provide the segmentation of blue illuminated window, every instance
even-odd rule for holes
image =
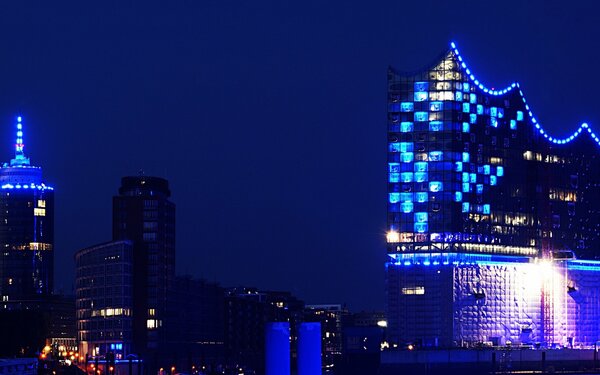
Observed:
[[[483,214],[490,214],[491,210],[491,208],[489,204],[484,204],[483,207]]]
[[[429,152],[429,160],[432,161],[442,161],[443,159],[443,153],[440,151],[433,151]]]
[[[470,103],[472,104],[476,104],[477,101],[476,94],[472,93],[470,95]]]
[[[400,178],[400,174],[398,173],[389,173],[389,182],[392,183],[398,183]]]
[[[426,192],[416,192],[415,194],[415,198],[418,203],[420,203],[427,202],[428,198],[428,193]]]
[[[414,92],[414,101],[417,102],[421,102],[427,100],[428,95],[427,92]]]
[[[400,200],[400,193],[392,192],[394,193],[389,193],[389,202],[392,203],[398,203]]]
[[[415,112],[414,115],[414,120],[417,121],[421,122],[428,121],[428,113],[426,112]]]
[[[462,186],[462,190],[464,193],[468,193],[470,190],[470,184],[468,183],[463,183]]]
[[[496,107],[490,107],[490,116],[497,117],[497,114],[498,112]]]
[[[476,187],[476,193],[478,194],[482,194],[483,192],[483,184],[477,184]]]
[[[428,91],[429,87],[429,82],[424,81],[414,82],[414,91],[419,92],[421,92]]]
[[[400,193],[400,200],[403,202],[412,202],[413,198],[413,194],[411,193],[406,193],[402,192],[404,193]]]
[[[430,111],[435,112],[443,110],[443,102],[437,101],[435,101],[430,103]]]
[[[490,185],[495,186],[497,183],[497,177],[493,175],[491,175],[490,178]]]
[[[401,105],[401,112],[410,112],[414,111],[414,103],[412,102],[402,102]]]
[[[462,131],[466,133],[468,133],[470,130],[470,124],[467,122],[463,122],[462,125]]]
[[[389,172],[398,172],[400,171],[400,167],[399,163],[388,163],[389,168]]]
[[[523,112],[521,111],[517,111],[517,121],[523,121],[524,117]]]
[[[466,172],[463,172],[462,175],[462,182],[464,183],[468,183],[470,181],[469,176],[470,175]]]
[[[483,105],[477,105],[476,112],[479,115],[483,115],[484,113]]]
[[[460,162],[455,162],[455,171],[457,172],[461,172],[463,169],[463,163],[459,161]]]
[[[402,213],[409,213],[413,211],[413,208],[414,206],[412,202],[404,202],[400,205]]]
[[[468,103],[463,103],[463,112],[467,113],[470,112],[470,104]]]
[[[418,233],[424,233],[428,231],[428,224],[426,223],[415,223],[414,226],[414,231]]]
[[[468,83],[463,83],[463,90],[464,92],[468,92],[470,88],[470,84]]]
[[[470,176],[470,180],[469,178],[470,183],[476,183],[477,179],[477,177],[476,173],[472,173],[468,176]]]
[[[432,131],[442,131],[443,129],[443,122],[441,121],[431,121],[429,124],[429,130]]]
[[[400,131],[404,133],[408,132],[412,132],[414,129],[413,123],[411,122],[401,122],[401,124]]]
[[[433,182],[429,182],[429,191],[432,192],[438,192],[443,190],[443,186],[442,182],[438,181],[431,181]]]
[[[462,205],[462,212],[464,213],[468,213],[470,208],[469,202],[463,202]]]
[[[417,172],[427,172],[428,170],[428,163],[426,162],[415,162],[414,165],[414,171]]]
[[[471,124],[475,124],[477,120],[477,115],[475,114],[470,114],[470,122]]]
[[[389,144],[389,152],[400,152],[400,143],[398,142],[394,142]]]
[[[403,152],[412,152],[413,150],[413,143],[411,142],[401,142],[400,145],[400,151]]]
[[[413,181],[413,173],[411,172],[402,172],[401,175],[401,181],[404,183],[408,183]]]
[[[500,118],[504,118],[504,109],[502,108],[498,108],[498,116],[496,117]]]
[[[455,100],[458,101],[462,101],[463,99],[463,93],[459,91],[455,92]]]
[[[503,176],[504,172],[504,170],[502,166],[498,166],[496,170],[496,175],[499,177]]]
[[[489,175],[491,170],[491,169],[490,165],[484,165],[483,168],[483,172],[485,175]]]
[[[418,212],[414,214],[414,218],[415,222],[428,222],[428,213],[426,212]]]
[[[517,124],[516,120],[512,119],[510,121],[510,129],[512,130],[516,130],[517,128]]]
[[[406,153],[401,153],[401,161],[404,163],[409,163],[413,161],[414,157],[414,156],[412,152],[404,152]]]
[[[428,181],[428,173],[426,172],[415,172],[414,174],[415,182],[424,182]]]
[[[498,122],[496,117],[490,117],[490,124],[491,126],[496,128],[498,126]]]
[[[455,192],[455,196],[454,199],[457,203],[458,202],[462,201],[462,192]]]
[[[468,152],[463,152],[462,157],[462,161],[466,163],[468,163],[470,160],[470,156]]]

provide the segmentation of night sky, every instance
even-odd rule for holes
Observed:
[[[168,178],[177,208],[177,270],[229,286],[243,285],[272,290],[289,290],[308,303],[347,303],[351,309],[383,309],[386,201],[386,72],[388,65],[411,72],[428,66],[454,40],[473,72],[488,87],[500,88],[518,80],[539,122],[558,137],[570,134],[583,120],[600,130],[599,13],[595,2],[455,1],[386,1],[357,3],[345,1],[204,1],[101,1],[42,2],[16,1],[0,3],[0,160],[12,158],[16,114],[24,115],[25,151],[34,164],[44,166],[45,180],[56,188],[55,266],[57,291],[72,292],[74,274],[73,255],[76,250],[111,239],[111,200],[124,176],[139,172]]]

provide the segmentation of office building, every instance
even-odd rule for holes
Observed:
[[[54,189],[44,183],[42,177],[42,168],[31,164],[30,159],[25,156],[22,119],[19,115],[17,119],[17,136],[15,146],[15,157],[8,163],[3,164],[0,171],[0,245],[3,253],[0,259],[0,297],[5,309],[14,301],[35,300],[53,293],[54,229]]]
[[[419,346],[469,346],[509,342],[572,345],[590,345],[600,338],[600,328],[596,323],[600,301],[592,285],[600,280],[600,140],[587,123],[565,137],[550,135],[534,116],[517,82],[499,90],[488,88],[475,77],[453,43],[430,67],[416,73],[403,74],[390,67],[388,73],[388,166],[387,261],[386,268],[388,335],[392,347]]]

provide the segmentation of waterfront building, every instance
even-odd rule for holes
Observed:
[[[417,73],[403,74],[390,67],[388,74],[388,171],[387,254],[386,273],[388,333],[392,347],[419,346],[469,346],[510,342],[573,345],[590,345],[600,338],[599,314],[600,298],[592,285],[600,280],[600,141],[589,125],[585,123],[565,137],[550,135],[534,116],[517,82],[499,90],[488,88],[475,77],[453,43],[430,67]]]

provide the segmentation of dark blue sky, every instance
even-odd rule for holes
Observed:
[[[503,87],[514,80],[519,81],[538,120],[555,135],[569,135],[583,120],[600,129],[600,72],[594,66],[600,61],[598,9],[594,2],[465,1],[445,2],[251,1],[208,0],[204,1],[153,1],[61,2],[0,2],[0,144],[1,160],[11,159],[15,115],[20,111],[24,118],[26,152],[33,162],[44,167],[46,179],[56,187],[56,286],[70,292],[73,282],[73,253],[79,249],[111,238],[111,197],[116,193],[121,176],[135,174],[140,170],[169,179],[177,209],[177,270],[221,282],[224,286],[251,285],[266,289],[289,290],[310,303],[348,303],[352,309],[383,309],[384,294],[386,174],[386,69],[389,64],[406,71],[427,67],[454,39],[472,70],[489,87]]]

